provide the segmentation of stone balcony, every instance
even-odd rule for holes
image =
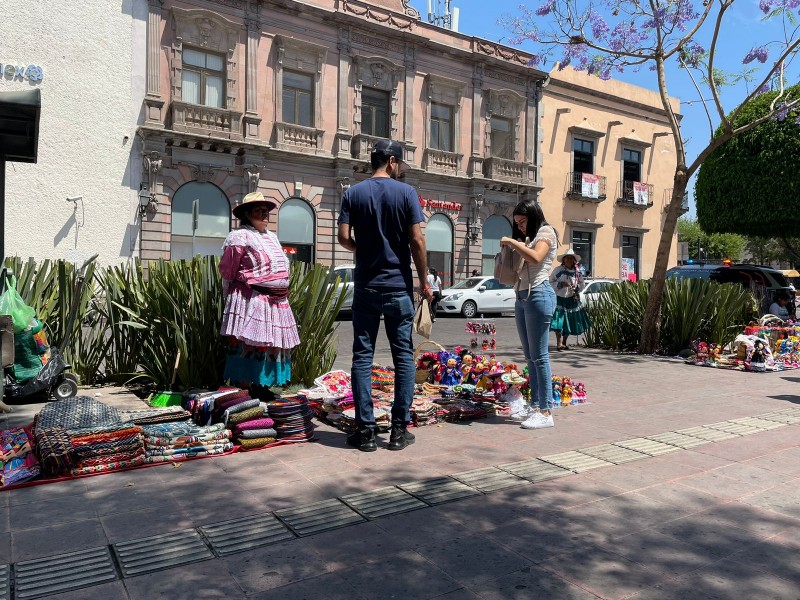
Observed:
[[[537,168],[533,164],[496,157],[490,157],[484,161],[484,176],[488,179],[498,181],[522,184],[533,184],[537,182]]]
[[[172,129],[176,131],[195,133],[208,134],[231,139],[242,139],[241,127],[242,113],[230,110],[199,105],[174,100],[171,105],[172,121]]]
[[[353,136],[351,149],[352,157],[359,160],[370,161],[371,150],[376,141],[383,138],[365,134],[358,134]]]
[[[424,168],[430,172],[451,175],[458,175],[463,155],[458,153],[429,148],[425,148],[425,159]]]
[[[316,128],[281,122],[275,122],[275,129],[276,147],[282,149],[291,150],[322,152],[323,148],[323,141],[324,131]]]

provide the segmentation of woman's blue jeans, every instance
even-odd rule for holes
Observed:
[[[548,345],[550,325],[556,304],[556,294],[548,281],[530,289],[530,295],[527,289],[518,291],[515,307],[516,324],[528,368],[532,405],[538,403],[539,408],[543,410],[549,409],[552,395],[552,376]]]
[[[356,414],[355,421],[359,428],[376,428],[372,398],[372,369],[375,345],[382,314],[395,368],[395,378],[394,401],[391,414],[392,424],[406,425],[411,421],[410,410],[414,393],[415,367],[413,353],[412,332],[415,310],[412,295],[407,292],[389,292],[368,288],[355,288],[352,307],[352,319],[354,334],[351,378]]]

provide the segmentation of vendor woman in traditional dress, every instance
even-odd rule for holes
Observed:
[[[592,325],[580,300],[580,293],[584,286],[583,278],[580,272],[576,267],[581,258],[571,248],[556,258],[562,265],[553,270],[550,276],[550,282],[556,293],[557,305],[549,328],[556,333],[557,351],[569,349],[567,341],[570,335],[579,335],[583,333]]]
[[[268,230],[270,212],[277,207],[277,202],[265,198],[261,192],[254,192],[245,196],[241,204],[233,208],[233,214],[240,220],[241,228],[230,232],[224,243],[219,269],[222,276],[225,301],[221,330],[222,335],[227,337],[228,348],[224,379],[232,385],[251,389],[254,396],[262,396],[265,387],[286,385],[291,379],[290,350],[300,343],[295,319],[288,301],[289,262],[276,235]]]

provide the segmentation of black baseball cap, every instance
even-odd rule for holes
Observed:
[[[375,142],[371,152],[371,159],[381,159],[380,162],[385,162],[390,156],[394,156],[399,161],[404,161],[404,157],[403,148],[399,142],[389,139],[380,139]]]

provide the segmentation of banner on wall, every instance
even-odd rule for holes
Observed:
[[[633,182],[633,200],[634,204],[643,205],[649,205],[649,188],[648,184],[639,182]]]
[[[583,197],[594,198],[599,198],[599,176],[594,174],[582,173],[582,187],[581,194]]]
[[[636,281],[635,262],[633,258],[621,258],[620,279],[624,281],[630,280],[631,281]]]

